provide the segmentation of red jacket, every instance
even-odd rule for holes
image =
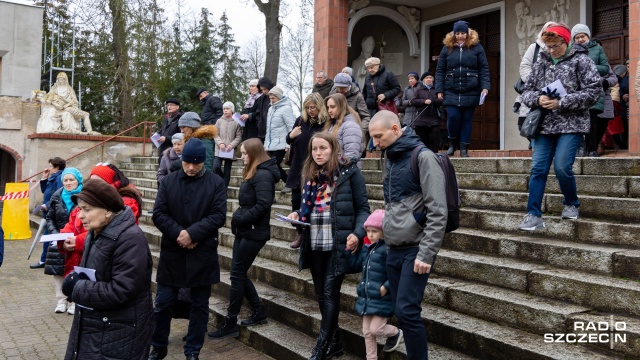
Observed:
[[[78,266],[81,261],[84,249],[84,244],[87,233],[81,221],[78,217],[78,215],[80,208],[75,206],[69,215],[69,220],[65,226],[60,231],[60,233],[73,233],[76,237],[76,242],[74,251],[67,251],[63,249],[64,241],[57,241],[58,248],[60,252],[66,255],[64,265],[64,272],[63,276],[65,277],[74,270],[74,266]]]

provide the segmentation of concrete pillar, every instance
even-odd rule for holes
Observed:
[[[347,40],[348,18],[348,0],[316,0],[314,4],[315,9],[314,34],[314,76],[317,71],[324,70],[328,73],[328,77],[333,80],[336,74],[342,70],[347,64],[348,55]]]
[[[636,81],[638,74],[638,63],[640,60],[640,48],[639,44],[640,30],[640,21],[639,17],[640,9],[640,0],[629,0],[629,47],[630,67],[629,65],[630,80],[629,89],[630,93],[629,106],[629,152],[633,155],[640,155],[640,113],[637,102]]]

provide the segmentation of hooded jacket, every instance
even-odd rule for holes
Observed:
[[[457,106],[462,107],[475,106],[479,105],[480,95],[483,89],[490,90],[490,83],[489,66],[484,49],[480,43],[478,33],[470,28],[466,41],[461,47],[456,45],[455,37],[453,32],[449,32],[443,41],[444,46],[438,58],[436,70],[436,93],[443,93],[443,106]]]
[[[605,82],[609,76],[610,70],[610,66],[606,55],[603,48],[596,42],[591,40],[586,43],[580,45],[587,48],[590,57],[594,62],[599,74],[602,78],[601,82]],[[602,113],[604,110],[605,104],[605,93],[604,88],[601,93],[597,103],[592,106],[591,109],[598,113]]]
[[[400,137],[386,149],[386,172],[383,182],[383,187],[385,203],[385,215],[383,223],[383,232],[393,236],[387,236],[386,243],[389,248],[395,248],[420,247],[416,258],[432,266],[443,242],[448,216],[448,212],[445,189],[445,178],[442,170],[434,153],[430,151],[423,151],[419,153],[418,159],[420,184],[416,182],[411,170],[410,163],[413,149],[422,144],[421,139],[408,127]]]
[[[590,127],[590,121],[589,108],[597,102],[602,91],[601,78],[593,61],[589,59],[588,52],[583,46],[574,44],[563,58],[554,65],[550,55],[544,52],[540,52],[539,59],[534,65],[530,76],[525,84],[522,96],[523,103],[529,107],[536,105],[541,94],[543,87],[559,79],[566,90],[568,94],[559,100],[559,108],[551,111],[544,118],[540,134],[583,133],[589,133]]]
[[[257,137],[265,140],[266,132],[268,110],[271,105],[269,97],[263,94],[263,96],[258,97],[255,101],[253,107],[248,111],[249,116],[246,121],[243,136],[243,140]],[[274,85],[270,79],[266,77],[261,77],[258,82],[259,92],[263,88],[271,89]]]
[[[217,120],[223,115],[223,105],[221,101],[218,97],[209,94],[201,101],[202,107],[201,116],[201,125],[215,125]]]
[[[371,118],[367,105],[364,98],[362,94],[359,90],[357,83],[352,82],[350,88],[346,94],[344,94],[347,100],[348,105],[357,112],[360,117],[361,122],[361,126],[364,131],[368,132],[369,123]],[[337,93],[335,85],[329,94]]]
[[[147,241],[143,232],[135,223],[135,218],[130,208],[125,207],[97,236],[92,230],[88,237],[81,265],[95,270],[96,281],[79,280],[73,289],[72,300],[78,304],[69,336],[65,360],[106,359],[147,359],[153,328],[153,309],[151,295],[152,258]]]
[[[197,138],[201,140],[204,144],[206,148],[205,168],[213,172],[213,162],[215,155],[214,149],[215,147],[215,139],[218,135],[218,130],[215,125],[206,125],[195,129],[193,133],[189,136],[185,135],[183,141],[185,144],[191,138]]]
[[[378,241],[374,244],[364,245],[350,260],[350,264],[352,268],[362,271],[362,277],[356,288],[358,296],[354,307],[356,312],[361,316],[368,315],[375,315],[383,317],[389,317],[393,316],[395,307],[390,291],[390,287],[386,267],[387,247],[383,238]],[[382,285],[388,290],[385,296],[381,296],[380,291]]]
[[[268,111],[266,133],[264,144],[267,151],[272,151],[283,150],[288,147],[286,140],[287,134],[291,131],[296,118],[291,107],[289,99],[284,95],[283,98],[271,105]]]
[[[242,182],[239,191],[239,208],[233,213],[231,225],[232,231],[234,235],[250,240],[267,242],[270,238],[270,213],[275,195],[275,185],[280,179],[280,172],[275,158],[271,158],[258,165],[255,175],[251,178]]]
[[[384,65],[380,65],[378,71],[373,76],[367,72],[362,92],[364,98],[372,118],[378,112],[377,99],[378,95],[383,94],[385,95],[385,101],[393,101],[395,98],[402,90],[395,76],[391,71],[387,71]]]

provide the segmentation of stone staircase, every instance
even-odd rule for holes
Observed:
[[[452,159],[456,168],[463,204],[460,229],[447,235],[425,292],[422,317],[428,329],[431,359],[640,359],[640,181],[640,158],[581,158],[574,165],[581,201],[581,219],[574,221],[560,219],[562,200],[555,178],[550,176],[543,204],[547,229],[533,233],[517,231],[517,227],[525,212],[531,159],[523,158]],[[319,330],[320,318],[309,271],[297,271],[298,251],[289,248],[289,242],[296,235],[293,227],[272,220],[272,238],[261,251],[250,272],[268,311],[269,324],[241,329],[240,340],[276,359],[307,359]],[[227,227],[220,230],[220,247],[221,283],[215,286],[211,298],[212,328],[220,321],[226,310],[230,285],[229,272],[231,261],[233,237],[229,229],[232,212],[238,207],[237,197],[241,179],[241,163],[235,162],[228,194]],[[156,158],[134,157],[119,166],[144,195],[144,214],[140,223],[147,236],[156,266],[161,233],[152,225],[151,216],[156,190]],[[364,341],[361,334],[361,319],[352,310],[357,297],[355,287],[360,275],[349,275],[342,286],[340,323],[346,354],[341,359],[364,358]],[[383,207],[380,162],[375,159],[363,159],[362,167],[372,210]],[[545,334],[587,333],[605,335],[618,340],[610,343],[577,343],[545,342]],[[290,195],[277,191],[272,213],[288,214],[290,210]],[[383,355],[387,359],[406,359],[405,349],[402,345],[396,352]],[[588,329],[599,324],[617,323],[616,331]],[[574,330],[574,323],[582,324],[586,330]],[[246,307],[240,317],[249,315]]]

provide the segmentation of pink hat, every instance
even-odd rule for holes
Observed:
[[[383,229],[384,210],[378,209],[373,212],[364,223],[364,228],[371,227],[377,228],[379,229]]]

